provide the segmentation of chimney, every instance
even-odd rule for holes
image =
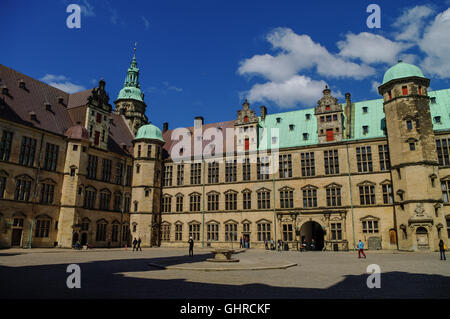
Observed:
[[[347,106],[351,104],[351,95],[350,93],[346,93],[345,96]]]
[[[164,122],[163,125],[163,132],[169,131],[168,130],[168,124],[169,126],[168,122]]]
[[[201,116],[197,116],[196,118],[195,116],[194,123],[194,127],[197,128],[198,128],[204,124],[204,118]]]
[[[352,134],[353,134],[351,125],[352,123],[352,110],[351,95],[350,93],[346,93],[345,95],[346,103],[344,113],[346,118],[345,129],[345,137],[347,138],[351,138]]]
[[[267,114],[267,108],[264,106],[260,106],[260,115],[262,120],[264,121]]]

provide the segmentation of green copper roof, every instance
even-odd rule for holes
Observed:
[[[164,142],[161,131],[159,128],[152,124],[148,124],[141,126],[138,130],[138,131],[134,140],[141,139],[155,139]]]
[[[382,85],[394,79],[404,78],[413,76],[424,77],[424,76],[422,72],[417,66],[403,62],[400,60],[398,63],[387,70],[384,75],[383,81]]]
[[[317,126],[317,119],[314,113],[314,108],[306,109],[267,115],[263,122],[259,117],[260,137],[265,127],[268,135],[259,145],[259,150],[266,150],[271,148],[272,138],[271,128],[278,128],[279,132],[278,141],[280,149],[284,148],[314,145],[318,145]],[[374,138],[385,137],[384,132],[385,124],[385,115],[383,109],[383,99],[376,99],[353,103],[352,135],[350,139],[343,140],[361,140]],[[430,98],[430,110],[434,131],[450,131],[450,89],[444,89],[435,91],[427,91]],[[364,132],[364,126],[367,126],[367,133]],[[310,114],[308,120],[306,114]],[[307,136],[302,136],[305,132]]]
[[[122,99],[132,99],[144,102],[144,94],[140,91],[139,76],[139,69],[137,66],[135,55],[133,55],[133,58],[127,72],[127,75],[125,80],[124,87],[120,91],[117,100]]]

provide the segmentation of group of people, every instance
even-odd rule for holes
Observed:
[[[140,236],[138,239],[134,238],[133,243],[133,251],[140,251],[138,250],[142,251],[141,245],[141,241],[142,243]]]
[[[240,240],[240,248],[249,248],[249,241],[247,237],[241,237]]]

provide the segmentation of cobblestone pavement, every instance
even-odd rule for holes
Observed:
[[[81,251],[58,249],[18,249],[0,250],[0,298],[264,298],[270,299],[277,298],[450,298],[450,261],[439,261],[439,253],[419,253],[388,251],[367,251],[367,259],[357,259],[357,252],[280,252],[251,249],[234,255],[245,264],[260,265],[268,265],[278,263],[296,263],[297,266],[285,269],[242,271],[207,271],[160,269],[148,265],[152,263],[172,265],[199,263],[212,256],[209,249],[195,249],[195,257],[189,257],[185,249],[163,248],[144,248],[142,252],[120,249],[96,249],[89,251]],[[77,263],[81,269],[81,289],[67,289],[66,280],[69,275],[66,271],[68,264]],[[368,277],[367,268],[369,264],[378,264],[381,269],[381,288],[368,289],[366,282]]]

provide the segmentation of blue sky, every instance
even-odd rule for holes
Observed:
[[[431,89],[450,88],[450,2],[429,3],[408,0],[384,1],[237,1],[120,1],[104,0],[30,1],[25,5],[17,1],[2,1],[2,38],[0,63],[33,77],[73,92],[93,87],[103,77],[113,102],[123,84],[133,52],[133,43],[137,42],[136,57],[141,70],[140,81],[147,105],[147,114],[151,122],[161,127],[163,122],[169,122],[170,128],[192,125],[194,116],[202,115],[207,123],[234,119],[244,97],[248,98],[259,115],[259,105],[267,105],[269,113],[273,113],[314,106],[327,83],[342,103],[344,93],[350,92],[354,101],[378,98],[375,88],[381,80],[385,70],[399,59],[419,65],[427,77],[431,78]],[[66,25],[66,8],[71,2],[82,6],[81,29],[69,29]],[[377,3],[381,9],[381,29],[369,29],[365,23],[369,13],[365,10],[370,3]]]

